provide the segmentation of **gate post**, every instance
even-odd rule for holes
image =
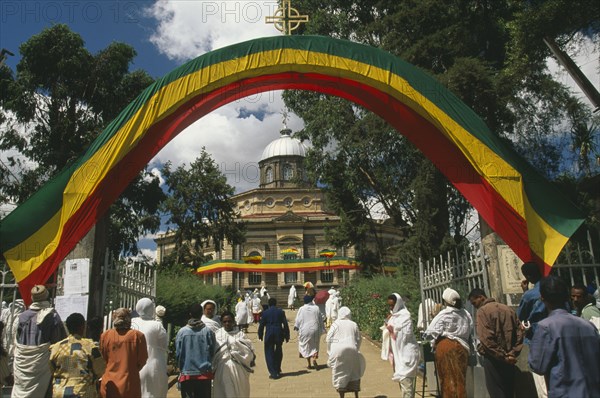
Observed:
[[[499,302],[510,305],[512,304],[507,302],[505,294],[502,288],[502,280],[499,254],[498,251],[498,246],[505,244],[500,238],[480,216],[479,220],[480,226],[481,241],[485,257],[487,258],[487,273],[489,284],[489,290],[488,294]]]

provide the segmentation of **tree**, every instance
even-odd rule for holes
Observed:
[[[230,199],[235,189],[228,184],[225,176],[221,173],[213,159],[203,148],[199,157],[186,170],[185,165],[173,170],[170,162],[164,165],[162,172],[168,187],[167,196],[162,208],[168,215],[168,223],[172,224],[177,228],[174,233],[176,246],[172,261],[176,264],[184,262],[195,268],[203,262],[210,260],[204,253],[204,248],[211,248],[218,252],[222,250],[225,240],[237,244],[243,242],[245,229],[244,225],[236,220],[236,214],[234,206]]]
[[[2,93],[0,104],[5,123],[0,140],[0,150],[19,154],[8,158],[8,164],[0,164],[0,175],[11,176],[0,180],[0,202],[22,203],[45,183],[71,162],[80,157],[89,145],[109,122],[153,80],[143,71],[128,72],[130,65],[136,54],[134,48],[122,43],[113,43],[93,56],[85,47],[82,38],[60,23],[44,30],[21,45],[20,50],[22,57],[15,77],[8,68],[2,68],[0,78]],[[159,187],[158,178],[144,170],[109,211],[107,232],[108,240],[99,239],[100,244],[108,246],[113,255],[121,253],[137,253],[137,241],[142,234],[158,231],[160,223],[157,208],[164,195]]]
[[[592,176],[592,158],[598,156],[596,151],[599,146],[598,142],[600,138],[600,117],[590,117],[589,113],[585,111],[584,105],[577,99],[572,99],[567,106],[567,113],[571,123],[572,128],[571,133],[571,149],[576,153],[577,159],[578,171],[586,177]]]
[[[518,33],[526,28],[531,16],[530,4],[543,5],[546,24],[559,26],[546,26],[546,33],[554,38],[588,29],[596,38],[598,29],[598,12],[586,15],[585,6],[590,10],[598,10],[598,4],[582,0],[576,16],[558,19],[558,15],[568,16],[573,3],[565,1],[515,2],[510,0],[496,1],[386,1],[298,0],[294,5],[302,12],[311,11],[311,22],[301,27],[300,33],[328,35],[380,47],[429,72],[478,113],[491,129],[530,161],[547,177],[556,177],[565,158],[561,139],[570,129],[565,127],[566,106],[573,97],[566,87],[553,80],[544,62],[549,54],[541,39],[535,53],[529,58],[528,40],[519,40]],[[450,242],[461,243],[462,224],[469,208],[465,201],[420,154],[406,155],[417,151],[383,122],[373,123],[376,117],[354,105],[319,94],[287,92],[283,95],[287,105],[305,121],[305,127],[299,136],[311,139],[314,148],[307,165],[315,172],[314,178],[324,184],[327,190],[346,190],[380,200],[396,225],[407,228],[407,243],[399,250],[403,258],[409,251],[413,256],[430,257]],[[327,173],[327,162],[340,162],[347,165],[342,174]],[[334,183],[341,176],[353,184]],[[543,31],[545,24],[536,22],[536,27]],[[589,115],[591,110],[582,108],[582,112]],[[523,44],[517,49],[511,48],[516,43]]]

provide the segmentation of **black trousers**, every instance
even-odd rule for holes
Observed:
[[[488,357],[483,357],[483,365],[486,382],[486,387],[491,398],[512,398],[514,395],[514,389],[516,373],[516,366]]]
[[[268,338],[270,339],[265,339],[264,346],[264,350],[267,367],[270,375],[273,376],[279,375],[281,372],[281,367],[283,356],[283,352],[282,347],[283,341],[277,341],[273,338]]]
[[[180,390],[182,398],[211,398],[212,392],[212,380],[188,380],[180,383]]]

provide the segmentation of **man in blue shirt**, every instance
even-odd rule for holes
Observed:
[[[548,397],[600,397],[600,336],[594,326],[588,321],[572,315],[564,309],[564,304],[570,298],[566,283],[558,277],[550,276],[541,280],[540,287],[541,298],[549,312],[549,316],[538,323],[536,331],[530,344],[529,365],[534,372],[544,376],[547,382],[548,390]]]
[[[213,373],[212,364],[217,347],[215,335],[202,321],[203,309],[200,304],[193,304],[190,309],[190,318],[186,326],[182,327],[179,331],[176,337],[176,353],[177,363],[180,370],[180,375],[178,380],[180,384],[181,394],[182,398],[198,398],[211,397]]]
[[[540,270],[537,264],[533,262],[526,262],[521,267],[521,271],[526,280],[522,281],[521,286],[524,292],[517,310],[517,316],[524,331],[524,348],[523,352],[526,357],[530,342],[534,334],[538,322],[547,316],[546,308],[540,298],[540,292],[539,288],[541,276]],[[546,382],[542,376],[532,373],[538,398],[547,398],[547,393]],[[534,284],[533,288],[529,289],[529,283]]]
[[[290,332],[287,320],[284,311],[276,307],[276,298],[271,298],[268,300],[269,308],[263,312],[259,323],[258,334],[259,341],[264,339],[264,349],[267,366],[271,379],[278,379],[281,375],[281,365],[283,357],[283,353],[282,349],[283,341],[289,342],[290,336]]]
[[[546,317],[547,313],[544,305],[540,298],[539,281],[540,283],[541,275],[538,265],[532,262],[527,262],[522,265],[521,270],[525,278],[522,282],[521,285],[524,292],[517,311],[518,319],[526,330],[524,343],[528,345],[534,333],[537,323]],[[534,285],[532,289],[527,288],[530,283]]]

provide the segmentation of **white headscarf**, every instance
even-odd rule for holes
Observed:
[[[160,305],[158,306],[157,306],[155,310],[155,314],[159,317],[163,317],[166,313],[166,308],[164,306]]]
[[[215,307],[215,311],[217,310],[217,306],[216,302],[215,302],[212,300],[209,299],[204,301],[201,304],[201,305],[204,310],[204,306],[208,303],[212,303],[214,306]]]
[[[155,312],[155,305],[150,298],[143,298],[137,301],[136,307],[136,311],[140,318],[144,320],[154,320]]]
[[[446,288],[443,293],[442,297],[444,301],[448,304],[452,306],[456,305],[456,301],[460,300],[460,296],[458,292],[455,290],[450,288]]]
[[[346,306],[344,306],[340,308],[338,312],[338,320],[351,320],[351,310]]]
[[[397,293],[393,293],[394,296],[396,296],[396,302],[393,308],[390,312],[393,314],[394,314],[403,309],[404,307],[405,309],[405,304],[403,300],[399,294]]]

